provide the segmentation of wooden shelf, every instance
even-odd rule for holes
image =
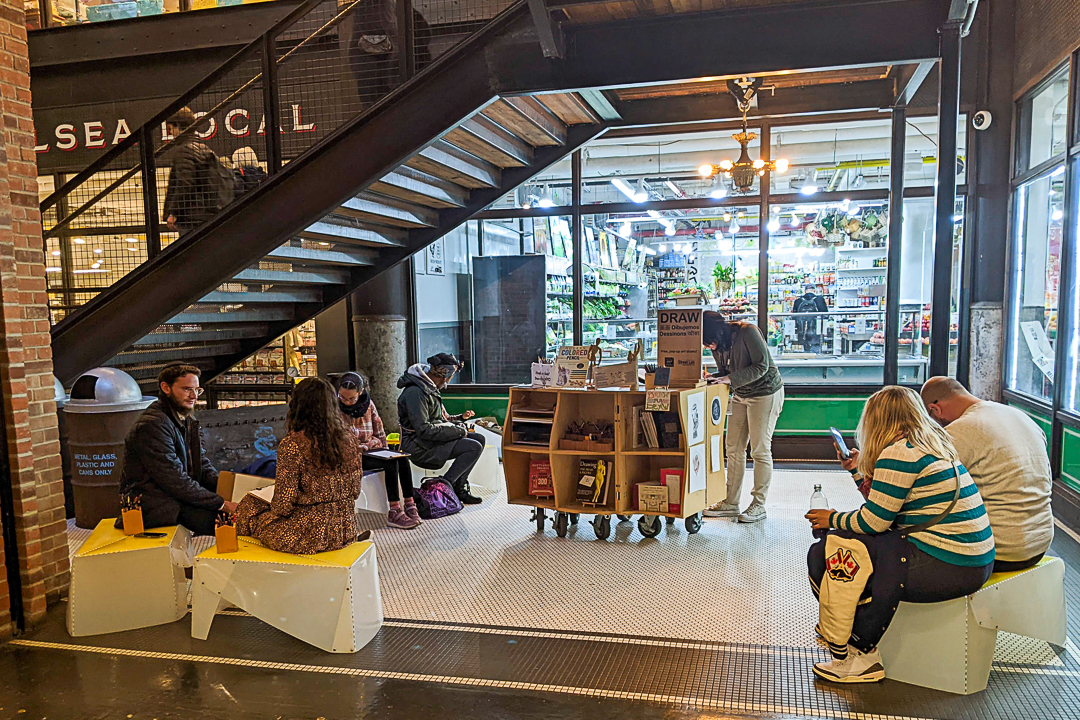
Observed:
[[[610,451],[591,451],[554,449],[549,452],[554,455],[573,455],[595,457],[613,457],[617,454],[614,449]]]
[[[542,508],[551,510],[555,510],[555,502],[553,497],[541,498],[532,497],[530,498],[520,498],[512,500],[507,500],[508,504],[519,505]]]
[[[621,454],[638,456],[643,455],[684,455],[687,451],[684,449],[669,449],[655,448],[653,449],[624,450]]]
[[[550,453],[549,446],[543,445],[533,445],[509,443],[503,445],[503,449],[506,450],[539,454],[545,454]]]

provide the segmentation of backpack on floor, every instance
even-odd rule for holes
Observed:
[[[461,511],[463,506],[450,484],[440,477],[432,477],[424,480],[420,488],[415,494],[414,501],[421,519],[436,519],[455,514]]]

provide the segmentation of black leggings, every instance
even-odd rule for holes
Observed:
[[[388,500],[392,502],[398,502],[403,494],[405,498],[413,498],[413,490],[411,464],[407,458],[383,459],[367,455],[363,459],[364,470],[383,470],[385,477],[385,482]]]
[[[1039,563],[1046,553],[1041,553],[1036,556],[1023,561],[1013,561],[995,560],[994,569],[994,573],[1010,572],[1014,572],[1027,569],[1033,567]]]

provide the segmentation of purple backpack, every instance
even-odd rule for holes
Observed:
[[[441,477],[433,477],[424,480],[415,498],[418,512],[423,519],[436,519],[455,514],[461,511],[463,506],[452,487]]]

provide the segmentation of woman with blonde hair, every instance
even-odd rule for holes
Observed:
[[[828,534],[812,546],[807,557],[811,583],[820,604],[817,632],[828,644],[833,660],[814,664],[814,674],[833,682],[875,682],[884,678],[884,668],[877,647],[901,601],[919,603],[944,601],[971,594],[984,585],[992,572],[995,553],[993,536],[979,491],[960,461],[950,438],[928,415],[916,391],[892,385],[875,393],[866,403],[856,434],[859,446],[843,464],[861,482],[860,474],[870,482],[866,503],[855,511],[811,510],[806,516],[813,528],[829,530]]]

